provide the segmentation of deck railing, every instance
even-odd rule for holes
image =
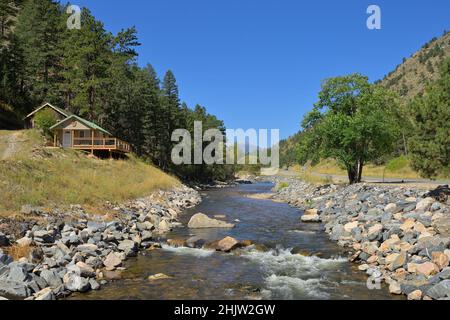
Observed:
[[[116,138],[74,138],[72,147],[75,149],[83,149],[106,150],[117,150],[125,152],[131,152],[131,145],[128,143]]]

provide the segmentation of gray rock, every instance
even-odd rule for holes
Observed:
[[[40,277],[44,279],[50,287],[55,288],[56,288],[63,284],[63,282],[61,278],[55,270],[49,270],[45,269],[41,271],[40,276]]]
[[[15,264],[11,263],[13,264],[10,264],[10,272],[9,270],[8,280],[12,281],[13,282],[18,282],[18,283],[26,281],[28,279],[29,279],[27,270],[21,265]]]
[[[72,272],[68,272],[64,277],[64,281],[65,287],[69,290],[73,292],[86,292],[90,289],[90,285],[89,280],[78,275]]]
[[[14,296],[14,297],[25,298],[31,295],[30,289],[23,283],[19,282],[16,282],[8,280],[4,280],[0,279],[0,293],[2,294]]]
[[[8,265],[13,262],[13,258],[6,254],[4,254],[0,249],[0,267],[7,265]]]
[[[35,300],[40,301],[49,301],[56,300],[55,296],[51,288],[45,288],[35,294]]]
[[[427,295],[432,298],[437,300],[443,298],[450,297],[450,280],[445,280],[433,286],[432,288],[427,291]]]
[[[136,254],[137,250],[138,250],[137,243],[131,240],[124,240],[118,244],[118,249],[124,252],[128,256]]]
[[[54,238],[52,234],[48,231],[44,230],[38,230],[33,233],[34,239],[34,241],[44,243],[52,243],[54,242]]]
[[[0,247],[5,247],[10,245],[10,242],[6,235],[1,232],[0,233]]]
[[[92,279],[90,279],[89,282],[90,286],[92,290],[99,290],[101,286],[100,285],[96,280]]]

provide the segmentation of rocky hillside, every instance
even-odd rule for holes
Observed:
[[[387,75],[384,79],[378,82],[383,86],[392,89],[408,100],[413,97],[423,92],[427,84],[436,80],[439,75],[440,67],[445,58],[450,57],[450,32],[446,32],[442,37],[433,39],[427,43],[418,51],[408,58],[404,58],[403,63],[399,65],[396,69]]]

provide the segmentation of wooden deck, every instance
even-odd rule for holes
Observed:
[[[119,152],[128,153],[132,151],[130,144],[119,139],[115,138],[74,138],[71,148],[79,150],[96,150],[115,151]]]

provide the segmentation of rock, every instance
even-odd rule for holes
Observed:
[[[316,214],[317,215],[304,215],[301,217],[301,221],[307,223],[320,223],[321,221],[321,220],[320,216]]]
[[[0,247],[5,247],[10,245],[10,242],[6,235],[1,232],[0,233]]]
[[[384,209],[384,211],[390,213],[394,214],[400,211],[397,207],[398,206],[394,203],[391,203],[387,205]]]
[[[118,246],[118,249],[124,252],[125,252],[126,255],[129,256],[135,255],[138,249],[137,244],[135,241],[131,240],[124,240],[120,242]]]
[[[319,214],[319,210],[317,209],[307,209],[309,210],[305,210],[304,215],[317,215]]]
[[[37,215],[41,213],[41,212],[40,208],[34,207],[30,205],[23,205],[21,208],[20,213],[24,215]]]
[[[188,224],[188,227],[192,229],[209,228],[233,228],[236,226],[233,224],[224,222],[216,219],[212,219],[205,215],[206,214],[198,213],[191,217],[191,218]]]
[[[77,251],[87,254],[94,255],[96,255],[96,251],[98,250],[98,246],[94,244],[89,244],[90,243],[86,244],[82,244],[77,246]]]
[[[421,290],[416,290],[414,291],[409,294],[408,293],[407,299],[410,300],[421,300],[423,294]]]
[[[403,251],[399,254],[395,253],[390,255],[386,257],[386,264],[387,264],[390,271],[394,271],[398,269],[404,267],[402,266],[406,263],[407,257],[407,253]]]
[[[418,203],[417,202],[416,210],[419,211],[427,211],[435,201],[433,198],[429,197],[422,200]]]
[[[54,238],[50,233],[49,231],[45,230],[37,230],[39,231],[34,231],[33,235],[34,239],[36,242],[47,243],[52,243],[54,242]]]
[[[14,297],[25,298],[29,297],[31,293],[30,294],[30,290],[24,283],[20,282],[15,282],[13,281],[0,279],[0,292],[1,294],[10,295]]]
[[[90,284],[88,280],[72,272],[68,272],[63,278],[64,285],[65,285],[67,289],[73,292],[87,292],[90,288]]]
[[[112,271],[113,270],[118,267],[121,266],[122,262],[122,260],[113,252],[111,252],[105,259],[103,262],[103,263],[107,269]]]
[[[12,264],[10,266],[9,276],[8,274],[8,280],[13,281],[11,282],[16,282],[20,283],[23,282],[29,278],[28,275],[28,273],[24,266],[20,265]]]
[[[377,239],[380,235],[383,229],[383,225],[381,224],[377,224],[369,228],[368,233],[368,237],[369,241],[373,241]]]
[[[29,261],[33,263],[37,264],[42,262],[44,258],[44,253],[42,249],[43,248],[37,247],[34,248],[33,247],[29,254]]]
[[[122,276],[121,272],[117,271],[110,271],[107,270],[103,271],[103,277],[108,280],[119,280],[123,277]]]
[[[178,248],[179,247],[186,247],[187,245],[187,241],[182,239],[168,239],[167,242],[168,245],[172,247]]]
[[[77,262],[76,265],[79,269],[80,271],[80,275],[83,277],[87,278],[91,278],[96,276],[95,270],[90,266],[85,263],[80,261],[81,262]]]
[[[351,222],[344,225],[344,229],[346,232],[350,232],[354,229],[358,227],[358,221],[353,221],[355,222]]]
[[[358,270],[362,271],[366,271],[371,267],[367,264],[362,264],[364,265],[360,265],[358,268]]]
[[[55,296],[51,288],[46,288],[34,294],[35,300],[40,301],[49,301],[56,300]]]
[[[27,237],[24,237],[20,239],[15,242],[17,243],[19,247],[27,247],[31,245],[32,243],[32,239]]]
[[[55,270],[53,270],[43,269],[40,274],[40,277],[44,279],[51,288],[56,288],[63,284],[63,282],[61,278]]]
[[[415,219],[409,218],[411,219],[407,219],[400,227],[400,229],[404,231],[405,232],[413,228],[414,228],[415,224]]]
[[[155,281],[169,279],[173,278],[167,275],[162,273],[157,273],[159,274],[152,275],[148,277],[148,280],[151,281]]]
[[[416,267],[416,272],[425,276],[428,276],[436,274],[440,271],[439,269],[434,263],[430,262],[424,262],[426,263],[418,264]]]
[[[0,267],[9,265],[9,264],[13,262],[13,258],[6,254],[4,254],[0,249]]]
[[[90,279],[89,282],[91,289],[95,291],[95,290],[99,290],[101,287],[99,283],[95,280],[94,279]]]
[[[439,299],[450,297],[450,280],[445,280],[437,284],[430,289],[426,292],[427,296],[428,296],[436,300]]]
[[[187,240],[186,241],[186,245],[191,248],[202,248],[206,243],[206,241],[200,237],[196,236],[195,236],[193,237],[192,237]]]
[[[440,271],[449,265],[449,257],[443,252],[433,252],[432,255],[432,259],[433,263],[437,265],[439,269]]]
[[[391,281],[390,285],[389,286],[389,292],[392,294],[398,295],[402,294],[402,292],[400,284],[396,281]]]
[[[235,239],[231,237],[226,237],[218,242],[217,246],[218,250],[226,252],[229,252],[235,249],[239,246],[239,242]]]

